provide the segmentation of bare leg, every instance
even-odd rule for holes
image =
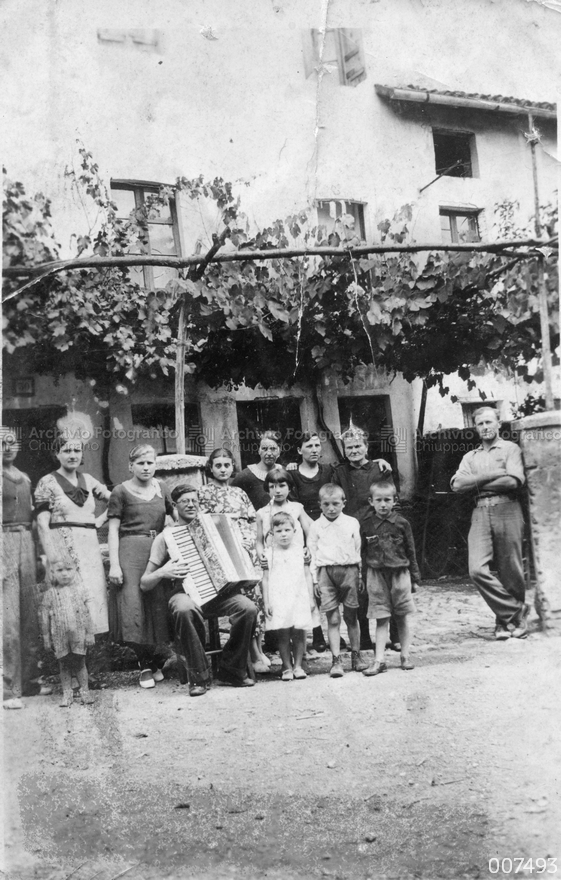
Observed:
[[[376,622],[376,633],[375,656],[376,662],[384,662],[386,642],[387,642],[389,635],[390,618],[379,618]]]
[[[334,658],[340,655],[340,631],[341,617],[338,607],[327,612],[328,632],[328,640],[330,649]]]
[[[85,656],[79,655],[74,655],[75,673],[79,683],[81,700],[83,704],[91,704],[95,702],[89,690],[88,679]]]
[[[358,622],[357,609],[344,608],[343,614],[347,628],[351,650],[357,652],[360,650],[360,628]]]
[[[412,624],[412,614],[407,614],[402,617],[397,618],[398,629],[400,638],[401,648],[401,656],[402,660],[409,660],[410,649],[411,647],[413,626]]]
[[[294,669],[301,669],[306,646],[306,630],[298,629],[291,629],[291,636],[293,653]]]
[[[72,678],[72,655],[67,655],[64,657],[59,659],[60,676],[62,688],[62,698],[60,703],[60,707],[70,707],[73,701]]]
[[[259,647],[258,641],[256,637],[251,639],[250,648],[250,657],[253,664],[261,660],[261,653]]]
[[[290,641],[290,629],[281,629],[277,631],[279,651],[281,658],[283,671],[293,669]]]

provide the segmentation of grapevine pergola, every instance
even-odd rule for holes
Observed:
[[[219,254],[230,232],[227,227],[220,236],[214,236],[214,244],[206,255],[198,254],[185,257],[169,257],[149,255],[96,256],[48,262],[28,267],[9,266],[3,271],[6,278],[30,278],[25,284],[6,296],[4,302],[17,297],[22,291],[59,272],[84,269],[123,268],[135,266],[155,266],[178,269],[188,269],[191,280],[201,279],[208,264],[215,263],[266,261],[285,258],[321,257],[336,256],[352,260],[372,254],[394,254],[427,252],[486,253],[495,254],[512,260],[492,274],[499,274],[521,259],[538,259],[538,291],[546,408],[553,409],[552,365],[547,297],[544,280],[543,260],[546,249],[558,248],[558,238],[541,239],[541,230],[537,222],[535,238],[504,240],[491,243],[465,243],[386,244],[359,246],[248,249]],[[185,454],[185,389],[186,309],[188,294],[184,292],[180,306],[175,376],[175,400],[178,453]]]

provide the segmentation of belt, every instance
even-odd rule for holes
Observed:
[[[60,522],[50,523],[50,529],[56,529],[69,527],[70,528],[96,529],[95,523],[89,523],[77,522],[66,521]]]
[[[509,502],[513,502],[515,499],[509,497],[502,495],[504,496],[490,496],[479,498],[476,503],[476,507],[490,507]]]
[[[3,524],[2,529],[5,532],[16,532],[31,531],[32,525],[27,523],[23,524],[11,523]]]
[[[128,532],[124,533],[119,533],[119,538],[121,539],[131,537],[148,537],[154,539],[157,535],[157,530],[151,530],[147,532],[136,532],[132,533]]]

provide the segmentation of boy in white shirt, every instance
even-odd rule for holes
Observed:
[[[321,610],[326,613],[328,624],[328,639],[333,658],[330,677],[342,677],[344,672],[340,654],[340,631],[341,619],[339,605],[343,603],[343,617],[347,626],[351,649],[352,667],[353,671],[363,671],[367,666],[360,654],[360,633],[357,616],[358,608],[358,593],[360,581],[361,547],[360,527],[356,518],[343,514],[346,498],[342,487],[329,482],[320,488],[319,497],[322,514],[310,527],[307,542],[312,558],[311,569],[316,597],[321,600]]]

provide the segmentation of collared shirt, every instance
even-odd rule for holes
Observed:
[[[368,460],[359,467],[354,467],[347,461],[335,467],[333,475],[333,482],[341,486],[346,494],[346,513],[359,519],[367,512],[369,507],[370,489],[371,484],[385,480],[393,483],[391,471],[384,473],[376,462]]]
[[[313,522],[310,528],[307,540],[307,545],[312,556],[312,574],[315,580],[315,573],[320,566],[333,565],[348,565],[361,564],[361,543],[359,523],[355,517],[342,513],[334,520],[329,520],[322,514],[319,519]]]
[[[384,518],[379,517],[372,508],[361,520],[360,527],[362,538],[362,543],[366,565],[374,569],[389,568],[410,568],[412,582],[417,583],[422,577],[417,563],[413,536],[410,524],[404,517],[394,511]]]
[[[482,443],[475,449],[465,454],[456,473],[451,480],[451,488],[453,489],[457,477],[480,479],[488,472],[499,470],[504,471],[504,475],[514,477],[518,482],[520,486],[524,485],[525,481],[521,450],[515,443],[497,437],[490,448],[485,449]],[[509,494],[508,492],[488,489],[483,485],[478,492],[479,497],[500,494]]]

